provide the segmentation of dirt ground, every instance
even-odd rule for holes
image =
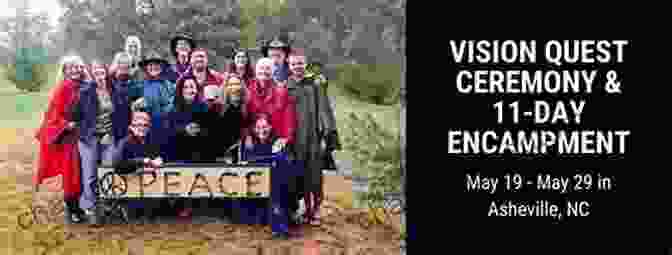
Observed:
[[[38,194],[33,194],[31,186],[32,174],[37,148],[33,138],[33,130],[22,129],[0,130],[0,170],[5,173],[0,182],[0,228],[3,235],[0,240],[7,240],[10,254],[305,254],[305,248],[316,243],[320,254],[399,254],[400,241],[398,227],[398,218],[393,218],[390,225],[366,225],[366,213],[361,210],[351,208],[352,198],[352,187],[349,180],[341,176],[330,176],[324,181],[327,198],[322,211],[323,225],[319,227],[304,226],[301,230],[303,237],[298,239],[286,241],[270,240],[270,226],[233,225],[229,224],[199,224],[113,225],[97,228],[80,225],[63,226],[62,217],[56,215],[54,224],[33,224],[24,229],[19,226],[19,215],[28,213],[32,203],[54,208],[62,205],[59,192],[48,191],[48,184],[43,186]]]

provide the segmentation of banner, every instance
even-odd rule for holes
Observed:
[[[98,169],[99,187],[99,196],[106,199],[115,198],[171,198],[175,197],[190,198],[262,198],[270,196],[271,184],[270,180],[271,166],[258,164],[248,165],[205,164],[169,164],[155,171],[150,169],[124,175],[115,173],[113,168],[102,166]]]

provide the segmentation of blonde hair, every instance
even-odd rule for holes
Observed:
[[[135,57],[133,58],[142,56],[142,45],[139,37],[137,36],[127,36],[126,39],[125,47],[124,48],[126,53],[129,53],[130,56],[129,50],[131,50],[129,48],[132,43],[137,45],[137,56],[132,56]]]
[[[58,74],[58,81],[61,81],[65,79],[65,67],[66,65],[75,64],[83,65],[85,64],[81,56],[74,54],[68,54],[70,55],[63,56],[59,62],[60,69],[59,67],[60,72]]]
[[[255,69],[262,65],[268,65],[272,67],[273,65],[273,60],[270,58],[260,58],[257,62],[255,68]]]

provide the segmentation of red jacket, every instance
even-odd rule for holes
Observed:
[[[295,99],[289,96],[288,91],[285,87],[277,86],[271,82],[266,89],[265,95],[262,96],[258,80],[254,79],[247,84],[247,98],[244,107],[244,127],[242,137],[246,137],[251,134],[254,126],[253,119],[256,113],[265,113],[269,115],[271,120],[271,125],[278,136],[287,139],[287,143],[293,143],[295,134],[295,130],[297,125],[295,103]]]
[[[41,125],[36,134],[36,138],[39,142],[40,150],[37,171],[35,175],[35,184],[41,184],[44,179],[61,175],[63,176],[63,182],[64,194],[66,199],[73,199],[78,197],[81,191],[79,152],[77,144],[78,136],[77,130],[67,131],[65,128],[71,117],[69,116],[71,107],[78,99],[79,85],[77,81],[69,80],[64,80],[55,87],[52,93]]]

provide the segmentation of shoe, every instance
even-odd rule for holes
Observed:
[[[82,216],[83,216],[83,212],[80,208],[76,207],[71,203],[70,204],[66,203],[64,212],[65,216],[65,224],[75,224],[82,223],[84,220]]]
[[[288,240],[290,239],[290,235],[287,233],[277,232],[273,232],[272,235],[272,239],[277,240]]]
[[[100,211],[100,209],[94,208],[92,209],[90,209],[84,210],[84,214],[86,217],[88,224],[93,225],[102,225],[102,219]]]

